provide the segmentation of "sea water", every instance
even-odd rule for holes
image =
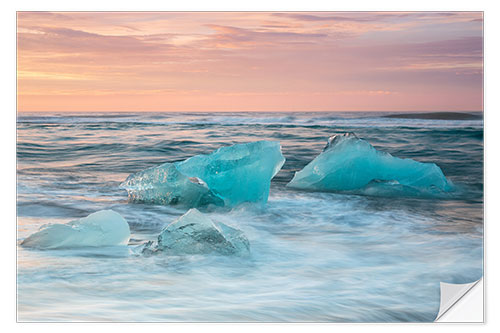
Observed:
[[[18,320],[23,321],[131,321],[274,322],[278,321],[371,322],[434,321],[439,309],[439,282],[466,283],[479,279],[483,273],[483,120],[386,119],[386,113],[278,113],[19,113],[17,120],[17,223],[18,227],[17,270]],[[184,207],[132,203],[119,185],[131,174],[163,163],[181,161],[198,154],[207,154],[222,146],[260,140],[280,140],[286,163],[272,181],[269,199],[266,206],[243,204],[231,209],[212,207],[203,211],[209,218],[241,230],[251,243],[249,256],[144,254],[136,250],[145,242],[156,239],[162,229],[187,211]],[[331,135],[352,132],[377,148],[397,157],[435,163],[460,190],[448,198],[432,198],[377,196],[301,191],[286,187],[293,176],[320,153]],[[66,223],[104,209],[111,209],[122,215],[130,225],[131,237],[128,246],[42,250],[25,248],[19,244],[46,223]]]

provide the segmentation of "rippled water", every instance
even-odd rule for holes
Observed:
[[[439,282],[464,283],[475,281],[482,276],[483,250],[483,120],[431,120],[382,118],[380,113],[240,113],[46,114],[22,114],[18,115],[17,167],[18,173],[18,242],[46,223],[64,223],[102,209],[113,209],[125,217],[130,224],[132,237],[128,247],[74,249],[39,251],[18,247],[18,318],[22,321],[313,321],[358,322],[428,321],[435,320],[439,306]],[[206,212],[211,218],[238,228],[246,234],[251,244],[251,256],[196,256],[137,255],[133,247],[155,238],[163,227],[184,213],[180,207],[128,203],[126,192],[117,186],[130,174],[161,163],[177,161],[227,145],[262,139],[280,140],[286,163],[272,182],[269,202],[264,209],[245,204],[232,210],[212,209]],[[320,153],[330,135],[352,131],[375,146],[396,156],[437,163],[448,178],[463,189],[452,199],[393,198],[295,191],[284,187],[294,174]]]

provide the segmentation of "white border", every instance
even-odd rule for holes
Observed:
[[[266,11],[453,11],[481,11],[489,6],[488,1],[440,0],[399,1],[395,0],[362,1],[358,0],[333,2],[322,0],[256,0],[250,1],[216,0],[207,1],[199,0],[189,0],[165,2],[150,0],[132,1],[128,0],[118,1],[106,1],[90,0],[82,2],[59,0],[47,0],[43,1],[27,0],[19,0],[14,6],[16,10],[106,10],[165,11]]]
[[[268,332],[284,329],[292,332],[310,330],[323,332],[368,330],[378,332],[419,332],[423,329],[428,330],[452,330],[456,332],[467,332],[479,330],[500,331],[500,323],[498,303],[500,278],[498,267],[493,259],[499,252],[499,231],[500,221],[494,207],[498,205],[498,195],[500,167],[498,149],[499,140],[498,120],[500,109],[497,96],[500,85],[498,78],[499,58],[498,35],[500,31],[500,20],[497,1],[430,0],[408,1],[386,0],[368,1],[341,1],[295,0],[281,1],[257,0],[241,2],[228,0],[192,1],[166,2],[149,0],[133,1],[115,1],[89,0],[80,2],[63,0],[19,0],[17,1],[4,1],[1,8],[2,40],[2,101],[1,114],[2,156],[6,160],[0,164],[2,168],[1,177],[2,230],[1,251],[2,259],[1,284],[2,306],[0,310],[2,328],[5,332],[16,331],[82,332],[117,329],[123,332],[136,332],[140,330],[167,330],[175,332],[196,330],[225,332],[262,330]],[[485,195],[485,251],[486,325],[470,324],[258,324],[48,324],[16,324],[15,291],[16,244],[14,236],[16,232],[15,131],[15,92],[16,61],[15,52],[15,12],[24,10],[99,10],[178,11],[182,10],[213,11],[221,10],[284,11],[364,11],[375,10],[380,11],[393,10],[416,11],[485,11]]]

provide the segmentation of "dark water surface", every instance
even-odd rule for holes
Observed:
[[[469,283],[482,277],[483,250],[483,120],[402,119],[385,117],[388,113],[186,113],[27,114],[20,113],[17,122],[18,220],[18,241],[22,240],[46,223],[64,223],[102,209],[114,209],[130,223],[132,235],[129,247],[39,251],[18,247],[18,318],[22,321],[321,321],[352,322],[433,321],[439,309],[439,282]],[[187,211],[179,207],[128,203],[127,192],[117,187],[129,174],[166,162],[180,161],[196,154],[208,153],[221,146],[266,139],[280,141],[286,162],[272,182],[269,202],[264,209],[245,204],[231,210],[215,209],[206,212],[211,218],[243,230],[251,243],[250,257],[137,255],[134,246],[156,238],[161,229]],[[368,141],[377,148],[399,157],[437,163],[449,179],[461,189],[449,199],[381,197],[295,191],[284,187],[294,174],[321,152],[329,136],[349,131]]]

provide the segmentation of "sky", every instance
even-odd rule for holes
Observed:
[[[483,111],[483,14],[479,12],[17,12],[17,111],[333,111]]]

